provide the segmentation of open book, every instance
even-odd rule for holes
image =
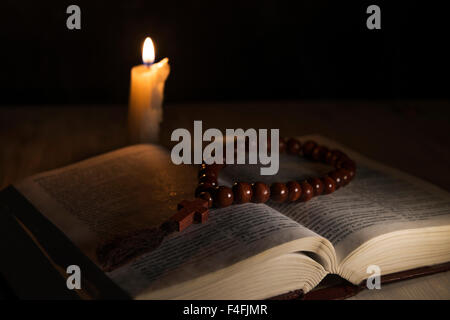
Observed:
[[[314,288],[328,273],[336,274],[356,285],[368,278],[367,266],[377,265],[383,275],[450,261],[450,197],[448,193],[428,183],[374,162],[334,142],[319,136],[300,137],[300,140],[312,139],[331,148],[340,148],[356,161],[358,167],[355,179],[347,186],[329,195],[316,197],[305,203],[277,203],[270,201],[264,204],[249,203],[211,210],[209,220],[204,224],[194,224],[184,231],[167,236],[158,248],[106,274],[111,281],[134,299],[259,299],[268,298],[299,289],[306,293]],[[13,186],[47,219],[55,226],[101,270],[101,266],[96,256],[96,250],[102,242],[126,231],[159,225],[175,212],[177,203],[184,199],[191,199],[196,185],[196,168],[192,166],[176,166],[171,163],[169,150],[153,145],[137,145],[118,150],[59,169],[35,175]],[[231,185],[234,180],[253,182],[257,180],[267,182],[297,180],[326,172],[330,167],[287,155],[280,155],[280,172],[275,176],[259,176],[259,167],[249,165],[230,165],[221,171],[220,183]],[[74,255],[71,264],[78,264]],[[41,241],[35,233],[36,242]],[[65,270],[66,266],[56,266]]]

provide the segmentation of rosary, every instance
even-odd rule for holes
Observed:
[[[225,168],[225,164],[202,164],[198,175],[199,184],[195,191],[195,200],[184,200],[178,204],[178,211],[159,227],[140,230],[116,238],[104,244],[97,249],[97,256],[105,271],[111,271],[118,267],[143,254],[156,249],[165,237],[175,232],[181,232],[194,223],[203,223],[207,221],[210,207],[223,208],[235,204],[242,204],[250,202],[257,203],[265,203],[270,199],[276,202],[306,202],[316,196],[329,194],[346,185],[354,178],[356,171],[356,163],[340,150],[331,150],[312,141],[307,141],[303,144],[293,137],[287,140],[280,138],[279,145],[279,151],[294,155],[302,156],[313,161],[320,162],[333,166],[334,170],[321,177],[312,177],[300,182],[292,181],[285,183],[276,182],[269,185],[262,182],[249,183],[245,182],[235,182],[232,188],[218,185],[218,179],[221,168]]]

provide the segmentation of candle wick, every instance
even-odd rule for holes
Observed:
[[[144,64],[147,68],[151,68],[149,67],[153,64],[149,62],[144,62]]]

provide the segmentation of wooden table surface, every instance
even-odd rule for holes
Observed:
[[[356,101],[346,102],[288,101],[196,103],[172,104],[165,107],[161,133],[161,144],[170,146],[170,133],[177,128],[192,129],[194,120],[203,120],[203,128],[279,128],[281,136],[298,136],[315,133],[329,137],[373,159],[422,178],[450,191],[450,101],[378,101],[374,102]],[[28,175],[58,167],[115,149],[126,146],[126,106],[23,106],[17,107],[0,107],[0,189]],[[450,299],[450,272],[384,286],[377,294],[365,291],[354,298],[437,298]]]

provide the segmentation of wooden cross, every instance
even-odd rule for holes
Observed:
[[[203,223],[207,221],[209,213],[208,206],[208,201],[201,199],[197,198],[194,200],[184,200],[178,204],[178,211],[175,215],[170,218],[170,220],[176,223],[176,227],[179,232],[185,229],[193,223]]]

